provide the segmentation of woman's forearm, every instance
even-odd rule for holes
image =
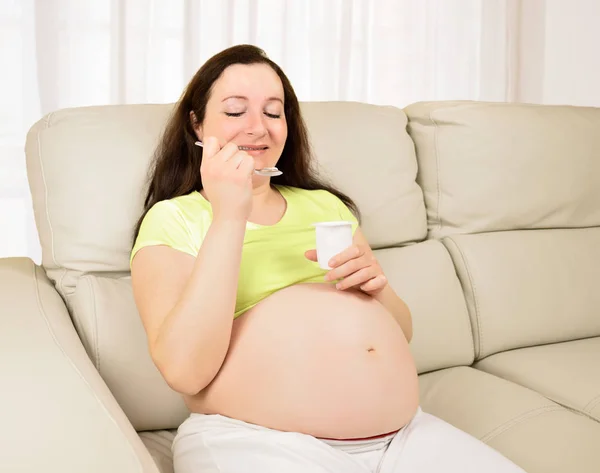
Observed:
[[[408,342],[410,342],[412,338],[412,319],[410,311],[406,304],[395,292],[388,283],[380,293],[373,297],[380,302],[393,316],[400,326]]]

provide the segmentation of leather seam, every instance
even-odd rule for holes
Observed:
[[[550,405],[537,408],[528,411],[498,426],[479,439],[485,443],[487,443],[505,432],[527,420],[548,412],[559,411],[564,409],[560,406],[556,405]]]
[[[96,367],[99,373],[101,373],[100,353],[98,343],[98,320],[96,308],[95,292],[94,291],[91,282],[89,278],[84,277],[83,279],[85,280],[90,292],[91,299],[92,305],[92,309],[91,313],[93,318],[93,323],[89,326],[93,327],[93,335],[92,335],[94,346],[94,355]]]
[[[433,117],[433,110],[429,112],[429,117],[434,126],[434,147],[435,151],[436,173],[437,205],[437,213],[436,217],[438,228],[441,233],[442,225],[440,214],[441,199],[440,182],[440,169],[439,156],[438,133],[438,125],[436,121]]]
[[[477,326],[476,328],[478,336],[476,351],[477,351],[476,358],[479,358],[484,350],[484,340],[482,324],[482,319],[480,315],[478,300],[476,293],[476,286],[473,278],[470,269],[467,259],[461,249],[451,237],[446,237],[445,240],[452,242],[463,262],[467,275],[470,286],[471,284],[473,295],[473,302]],[[467,310],[468,312],[468,305]]]
[[[596,406],[600,404],[600,394],[590,400],[590,402],[583,408],[584,412],[591,414],[593,410]]]
[[[47,185],[42,156],[40,134],[38,131],[37,135],[38,159],[43,186],[44,194],[44,211],[48,225],[50,236],[50,244],[52,261],[56,268],[61,268],[56,257],[55,241],[53,228],[51,223],[50,210],[48,195],[48,185]],[[63,282],[65,276],[67,272],[67,268],[63,268],[60,276],[56,281],[60,290],[61,297],[65,292]],[[51,112],[45,117],[44,124],[44,128],[49,130],[51,120],[55,112]]]
[[[38,155],[38,159],[41,172],[41,176],[44,189],[44,201],[45,213],[49,228],[50,232],[50,241],[52,259],[57,268],[59,266],[56,258],[55,249],[54,234],[51,221],[48,200],[48,187],[46,182],[46,178],[44,170],[41,148],[40,134],[38,131],[37,135]],[[44,122],[45,129],[50,128],[50,122],[54,112],[50,112],[47,116]]]
[[[36,265],[32,263],[33,271],[33,275],[36,297],[36,301],[39,312],[55,345],[90,392],[101,408],[104,412],[117,428],[119,432],[125,440],[137,464],[139,473],[143,473],[143,468],[139,458],[128,438],[124,433],[110,412],[99,398],[94,390],[91,386],[88,381],[75,364],[72,358],[67,354],[62,346],[59,342],[44,309],[40,295],[38,274]]]

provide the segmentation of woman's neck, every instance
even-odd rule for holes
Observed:
[[[269,206],[273,201],[277,193],[268,183],[255,187],[253,190],[253,206],[260,208],[264,208]]]

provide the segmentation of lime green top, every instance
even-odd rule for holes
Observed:
[[[305,251],[316,247],[315,228],[311,225],[316,222],[344,220],[353,222],[353,233],[358,225],[357,219],[339,198],[325,190],[308,190],[287,186],[275,185],[288,204],[282,219],[274,225],[263,225],[247,222],[244,238],[234,318],[237,317],[271,294],[281,289],[298,283],[323,282],[326,271],[304,256]],[[142,222],[139,233],[131,253],[130,264],[139,249],[152,245],[165,245],[196,257],[212,220],[212,206],[198,191],[189,194],[156,203],[147,213]]]

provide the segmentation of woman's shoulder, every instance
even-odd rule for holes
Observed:
[[[138,250],[145,246],[156,245],[166,245],[195,256],[198,250],[198,242],[202,241],[212,218],[212,214],[209,203],[197,191],[189,194],[159,201],[150,208],[143,219],[131,254],[130,261]]]
[[[211,211],[211,206],[209,202],[204,198],[200,192],[196,191],[191,192],[182,196],[178,196],[168,200],[171,204],[183,210],[191,209],[195,212],[199,210]]]
[[[148,211],[144,218],[142,227],[151,227],[159,226],[163,227],[176,226],[191,228],[206,226],[212,217],[212,211],[209,203],[199,192],[194,191],[188,194],[156,202]]]

